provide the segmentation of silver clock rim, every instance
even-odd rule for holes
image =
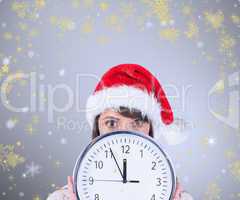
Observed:
[[[77,177],[80,165],[83,159],[86,154],[91,148],[92,146],[102,139],[106,137],[118,134],[126,134],[126,133],[139,136],[144,138],[148,140],[154,144],[158,147],[165,157],[167,161],[171,171],[172,177],[172,186],[171,195],[169,200],[170,200],[173,198],[174,192],[176,189],[176,184],[177,180],[176,179],[176,175],[174,167],[172,163],[173,163],[169,156],[168,155],[163,149],[160,143],[156,140],[150,136],[144,134],[140,132],[134,131],[136,132],[130,131],[120,131],[122,130],[118,131],[111,132],[98,136],[89,143],[82,151],[79,155],[75,164],[73,171],[73,188],[74,192],[76,195],[78,200],[80,200],[77,189]]]

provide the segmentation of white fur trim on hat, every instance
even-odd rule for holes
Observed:
[[[161,132],[161,127],[165,125],[163,123],[161,120],[161,116],[160,114],[161,110],[161,106],[153,94],[148,94],[148,92],[131,86],[122,85],[117,87],[106,88],[100,91],[98,91],[87,99],[86,112],[86,117],[89,124],[92,129],[95,117],[106,109],[109,108],[118,108],[121,106],[127,107],[131,110],[132,109],[137,109],[141,111],[143,115],[147,115],[152,122],[153,127],[154,137],[158,137]]]

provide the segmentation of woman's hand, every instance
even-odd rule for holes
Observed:
[[[70,200],[77,200],[76,194],[74,193],[73,186],[73,180],[72,176],[68,176],[67,180],[68,184],[68,191],[70,195]]]
[[[180,200],[181,198],[181,193],[183,190],[178,180],[178,177],[176,180],[176,188],[174,196],[173,195],[173,200]]]

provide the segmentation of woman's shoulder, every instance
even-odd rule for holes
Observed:
[[[67,185],[64,186],[57,190],[49,194],[46,200],[70,200],[70,196]]]

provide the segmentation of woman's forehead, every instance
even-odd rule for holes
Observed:
[[[104,116],[112,115],[117,116],[120,116],[118,117],[122,116],[117,110],[117,109],[112,108],[108,108],[104,110],[101,114],[102,118]]]
[[[122,118],[129,120],[136,119],[138,118],[143,119],[143,117],[141,113],[142,112],[137,112],[131,111],[128,109],[124,111],[124,109],[123,107],[121,111],[117,108],[109,108],[105,109],[100,115],[100,118],[105,118],[109,116],[110,117],[114,117],[124,119]]]

